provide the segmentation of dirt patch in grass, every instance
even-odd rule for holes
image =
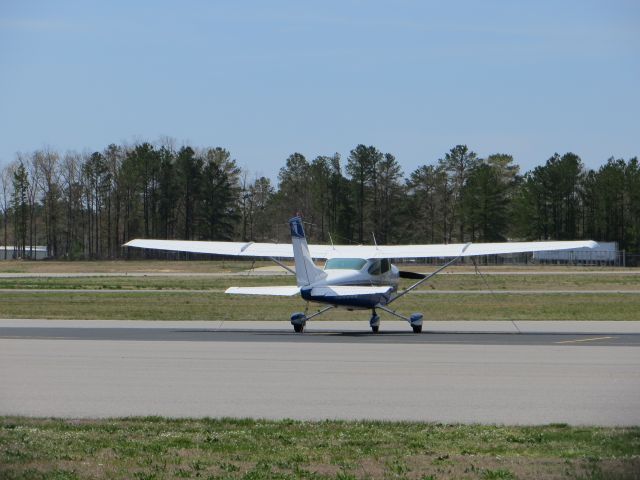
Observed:
[[[57,274],[64,273],[177,273],[203,273],[236,272],[247,270],[254,266],[263,266],[272,265],[272,262],[264,261],[258,261],[254,263],[250,260],[222,260],[213,258],[209,260],[187,261],[139,260],[69,261],[30,261],[16,260],[0,261],[0,273],[53,273]]]

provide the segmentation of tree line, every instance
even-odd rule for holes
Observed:
[[[170,141],[154,144],[145,142],[130,146],[111,144],[102,151],[90,153],[67,152],[63,154],[48,148],[16,155],[16,160],[1,170],[0,213],[3,245],[15,245],[15,251],[5,248],[4,257],[30,258],[34,245],[46,245],[49,257],[60,259],[90,259],[121,258],[142,255],[120,247],[134,237],[195,240],[288,241],[287,219],[298,211],[304,215],[308,235],[313,242],[368,244],[482,242],[514,240],[583,239],[618,242],[621,249],[640,254],[640,168],[637,157],[627,160],[610,158],[597,169],[587,169],[575,153],[554,154],[542,165],[522,174],[511,154],[494,154],[482,159],[465,145],[457,145],[435,162],[418,167],[406,176],[394,155],[371,146],[357,145],[344,161],[339,153],[309,159],[297,152],[289,156],[279,171],[277,184],[240,168],[225,148],[174,147]]]

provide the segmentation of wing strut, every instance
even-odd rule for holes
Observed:
[[[455,262],[460,259],[467,249],[471,244],[471,241],[463,247],[458,256],[454,258],[430,274],[426,276],[403,291],[389,301],[386,305],[388,305],[408,293],[440,272]]]
[[[286,265],[281,262],[277,260],[273,257],[269,257],[270,259],[271,260],[283,268],[291,273],[295,276],[296,274],[296,272]]]

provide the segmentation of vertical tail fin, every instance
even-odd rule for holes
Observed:
[[[295,264],[296,276],[298,286],[304,286],[309,285],[325,278],[327,274],[315,265],[309,251],[305,235],[301,217],[297,216],[289,220]]]

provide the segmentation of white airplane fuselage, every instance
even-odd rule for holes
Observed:
[[[379,305],[385,305],[397,290],[400,276],[398,268],[387,259],[334,258],[327,261],[324,270],[325,276],[309,285],[302,286],[300,292],[303,299],[312,302],[328,304],[345,308],[350,310],[359,309],[372,309]],[[358,286],[369,287],[380,286],[391,287],[384,291],[375,293],[336,295],[326,295],[332,288],[341,286],[350,287]]]

